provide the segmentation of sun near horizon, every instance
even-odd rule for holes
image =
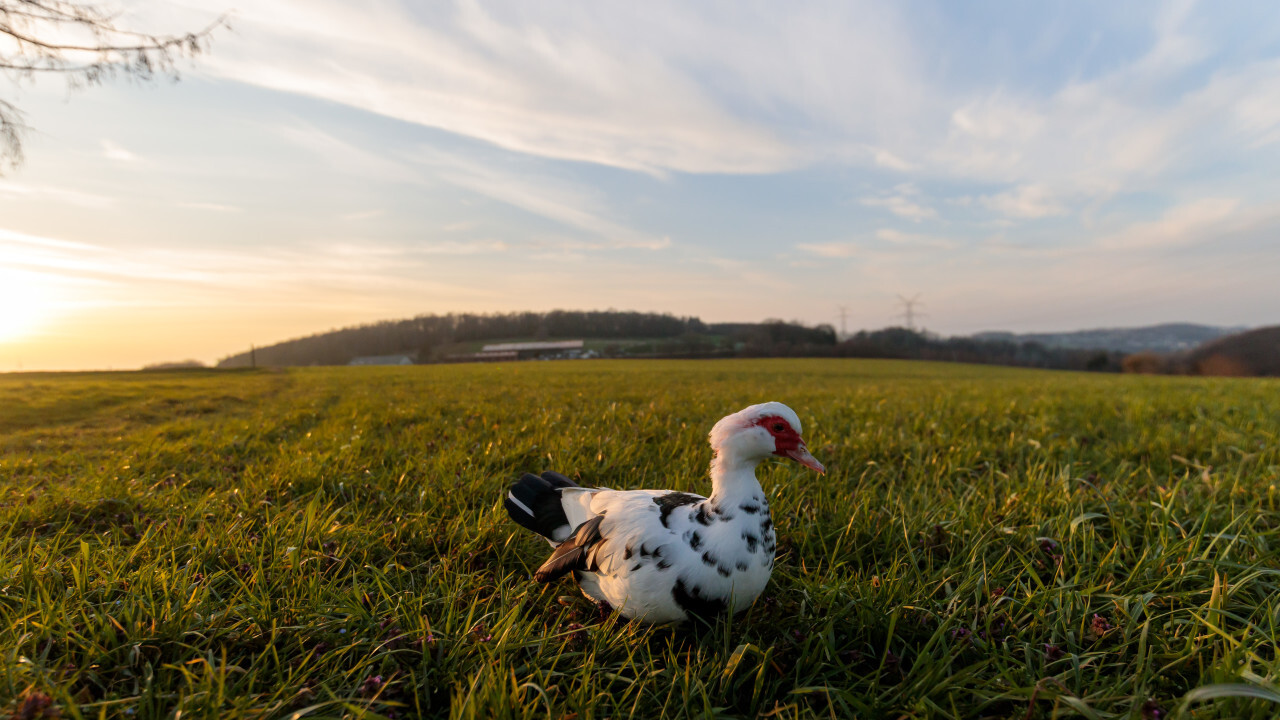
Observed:
[[[53,302],[52,294],[47,284],[42,282],[39,275],[11,270],[0,267],[0,311],[0,343],[17,343],[39,333],[48,322]]]

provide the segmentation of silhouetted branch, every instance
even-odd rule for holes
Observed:
[[[225,14],[197,32],[175,35],[152,35],[119,27],[115,16],[95,5],[59,0],[0,0],[0,41],[5,41],[0,52],[0,70],[16,82],[45,74],[62,75],[72,87],[94,85],[119,75],[151,81],[157,73],[178,77],[176,61],[184,57],[194,57],[206,51],[209,39],[216,30],[229,26]],[[0,100],[0,169],[17,166],[22,160],[21,141],[25,127],[16,106]],[[92,38],[89,42],[73,39],[77,36]]]
[[[13,105],[0,99],[0,173],[4,170],[6,165],[14,167],[21,163],[22,153],[21,136],[27,128],[23,122],[21,112]]]

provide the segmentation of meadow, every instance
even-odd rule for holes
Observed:
[[[840,360],[731,360],[723,361],[592,361],[490,365],[0,376],[0,709],[20,717],[296,717],[621,718],[626,717],[1271,718],[1280,712],[1280,510],[1280,382],[1072,374],[946,364]],[[707,431],[722,415],[763,400],[782,400],[798,411],[812,452],[829,468],[821,478],[792,463],[771,463],[759,472],[779,529],[778,562],[766,593],[747,613],[706,626],[646,627],[601,613],[566,580],[542,587],[530,579],[549,547],[507,519],[501,505],[507,484],[524,471],[558,470],[588,485],[671,488],[706,493]]]

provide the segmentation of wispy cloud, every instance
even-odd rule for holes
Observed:
[[[382,209],[372,209],[368,210],[358,211],[341,214],[339,218],[345,221],[358,221],[371,219],[381,217],[385,215],[386,211]]]
[[[509,244],[501,240],[487,239],[478,239],[465,241],[457,240],[418,242],[407,245],[385,246],[369,243],[331,243],[320,246],[321,254],[325,256],[339,258],[344,262],[351,261],[358,263],[367,262],[375,266],[391,262],[411,261],[422,256],[443,255],[488,255],[506,252],[511,249]]]
[[[875,164],[878,166],[905,173],[916,169],[915,165],[888,151],[883,149],[872,149],[870,152]]]
[[[40,200],[89,209],[100,210],[111,208],[117,202],[115,198],[68,188],[45,185],[29,185],[0,179],[0,200]]]
[[[382,1],[356,6],[331,0],[262,0],[238,16],[237,28],[254,52],[218,52],[209,58],[205,68],[240,81],[344,103],[396,118],[486,140],[504,148],[539,156],[597,163],[651,172],[764,172],[794,167],[794,153],[768,129],[727,112],[674,62],[645,43],[637,43],[634,22],[651,14],[629,18],[605,9],[569,12],[545,6],[545,16],[535,17],[520,6],[493,7],[468,0],[411,11],[394,2]]]
[[[611,247],[657,250],[669,247],[672,241],[666,236],[655,236],[634,230],[606,218],[598,207],[600,200],[577,188],[552,178],[517,172],[461,155],[429,148],[422,148],[412,156],[421,165],[432,169],[433,175],[445,181],[534,214],[592,234]]]
[[[0,242],[7,244],[12,248],[19,246],[31,246],[43,248],[50,248],[67,251],[94,250],[97,246],[81,242],[45,237],[22,233],[0,228]]]
[[[907,183],[896,186],[894,194],[866,197],[860,198],[859,202],[866,206],[883,208],[895,215],[916,222],[937,217],[937,212],[932,208],[921,204],[915,196],[919,195],[918,189],[912,184]]]
[[[101,143],[104,157],[111,160],[123,162],[132,162],[138,159],[136,155],[120,146],[114,142],[104,139]]]
[[[854,242],[828,242],[826,243],[801,243],[796,246],[798,250],[825,258],[847,258],[854,257],[860,254],[860,247]]]
[[[1223,229],[1224,223],[1240,219],[1236,213],[1241,204],[1236,198],[1205,198],[1170,208],[1158,220],[1136,223],[1118,232],[1098,238],[1098,247],[1118,249],[1133,249],[1167,247],[1186,244],[1205,239],[1206,232]]]
[[[220,302],[237,304],[262,302],[264,296],[316,297],[317,289],[341,290],[344,296],[354,292],[373,297],[404,290],[448,292],[458,297],[481,297],[489,295],[487,290],[431,279],[430,258],[442,255],[471,255],[506,252],[507,244],[497,241],[421,243],[407,246],[359,242],[316,243],[306,248],[258,250],[181,249],[153,246],[122,248],[36,236],[0,229],[0,257],[7,268],[40,274],[73,291],[62,294],[72,304],[105,305],[169,305],[202,304],[215,298]],[[178,293],[155,295],[157,288],[181,289]]]
[[[242,208],[232,205],[208,202],[183,202],[178,205],[183,208],[225,213],[232,212],[241,212]]]
[[[887,258],[916,258],[921,251],[953,250],[961,246],[956,240],[941,236],[917,233],[909,233],[891,228],[881,228],[873,233],[870,237],[859,240],[825,242],[821,243],[800,243],[795,247],[802,252],[825,258],[857,258],[883,260]]]
[[[301,121],[273,127],[273,131],[286,141],[304,150],[336,170],[348,175],[355,175],[383,182],[420,183],[424,181],[422,175],[404,163],[387,157],[340,138],[313,125]]]
[[[957,247],[958,243],[952,239],[935,235],[902,232],[891,228],[882,228],[875,233],[877,238],[901,247],[909,246],[942,249],[949,249]]]
[[[980,197],[979,202],[986,207],[1008,217],[1019,218],[1041,218],[1064,214],[1066,210],[1063,204],[1055,199],[1049,189],[1042,185],[1034,184],[1025,184],[1005,192]]]
[[[1136,41],[1099,70],[1012,84],[974,81],[978,63],[955,60],[973,52],[964,33],[943,31],[925,15],[873,2],[807,2],[789,6],[785,23],[767,13],[723,13],[715,6],[661,3],[640,16],[599,8],[577,13],[555,6],[464,0],[415,8],[390,0],[355,7],[334,0],[264,0],[240,14],[238,38],[209,58],[205,68],[243,82],[321,98],[492,143],[531,156],[587,162],[654,173],[772,173],[825,163],[882,168],[922,180],[984,182],[984,209],[1007,217],[1034,220],[1068,214],[1134,186],[1150,187],[1171,171],[1221,158],[1204,138],[1239,132],[1245,144],[1266,146],[1280,139],[1280,70],[1275,59],[1247,55],[1211,73],[1206,68],[1224,39],[1199,17],[1211,11],[1204,5],[1174,2],[1152,17],[1144,43]],[[866,203],[914,221],[940,217],[939,210],[917,199],[874,196]],[[1006,18],[987,30],[1015,44],[1026,29]],[[1008,187],[992,194],[990,184]]]

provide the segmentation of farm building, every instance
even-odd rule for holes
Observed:
[[[584,356],[584,340],[569,340],[567,341],[545,341],[491,344],[485,345],[482,349],[481,354],[492,353],[516,353],[518,359],[576,359]]]
[[[482,352],[475,353],[453,354],[447,356],[447,360],[451,362],[484,362],[513,361],[519,359],[517,352]]]
[[[396,354],[394,355],[370,356],[357,357],[351,360],[348,364],[350,366],[388,366],[411,365],[415,363],[410,356],[402,354]]]
[[[584,351],[584,340],[570,340],[568,341],[548,341],[501,343],[484,345],[480,352],[465,354],[450,355],[448,359],[457,362],[482,362],[539,359],[582,359],[596,356],[593,351]]]
[[[538,356],[542,354],[565,352],[576,350],[581,351],[584,346],[584,340],[570,340],[566,341],[542,341],[489,344],[483,346],[482,352],[517,352],[523,357]]]

